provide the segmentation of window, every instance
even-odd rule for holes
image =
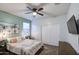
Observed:
[[[30,23],[23,22],[23,26],[22,35],[25,36],[30,36]]]

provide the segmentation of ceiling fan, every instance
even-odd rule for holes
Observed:
[[[43,8],[36,8],[26,7],[31,11],[24,14],[29,14],[32,13],[35,17],[37,14],[43,16],[45,15],[39,12],[43,10]]]
[[[48,5],[48,3],[42,3],[37,6],[31,4],[27,4],[27,7],[25,7],[29,10],[26,11],[29,11],[24,14],[33,14],[34,18],[38,13],[38,15],[43,16],[44,16],[44,14],[48,15],[52,15],[50,14],[49,13],[44,11],[44,6]],[[61,4],[62,3],[54,3],[56,6],[57,4],[57,6]]]

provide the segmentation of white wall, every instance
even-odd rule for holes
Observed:
[[[78,40],[78,35],[76,35],[68,33],[68,30],[66,22],[70,19],[73,14],[75,15],[77,21],[78,18],[79,20],[79,4],[75,3],[77,4],[73,3],[75,4],[71,4],[71,5],[68,12],[65,24],[64,23],[66,31],[64,32],[66,32],[65,35],[67,38],[66,37],[66,42],[70,43],[74,49],[75,49],[77,53],[79,53]]]
[[[43,25],[51,24],[52,25],[59,25],[59,29],[60,27],[59,32],[59,40],[62,41],[66,41],[65,38],[66,40],[65,31],[65,27],[64,26],[66,25],[64,25],[66,17],[65,15],[61,16],[55,17],[54,18],[42,19],[40,23]]]
[[[42,41],[43,43],[51,45],[58,46],[59,42],[59,31],[60,27],[59,29],[59,24],[54,24],[56,25],[52,24],[46,24],[48,25],[43,25],[42,28]]]
[[[31,34],[34,39],[41,40],[41,29],[40,31],[41,27],[38,20],[37,19],[33,19],[32,22],[32,27]]]
[[[64,15],[63,16],[53,17],[52,18],[50,17],[50,18],[46,18],[46,19],[39,19],[38,21],[37,19],[32,20],[32,36],[35,37],[35,39],[41,40],[42,39],[41,32],[42,31],[42,28],[43,26],[47,26],[50,25],[50,26],[53,26],[54,25],[54,26],[57,26],[58,25],[59,28],[58,30],[59,31],[59,34],[58,35],[56,35],[56,37],[50,39],[53,39],[52,41],[54,41],[52,42],[53,44],[52,45],[56,45],[57,46],[59,45],[59,39],[60,41],[65,41],[65,39],[66,37],[65,37],[65,34],[64,34],[65,30],[64,30],[65,28],[64,28],[64,23],[65,22],[64,19],[66,19],[66,16]],[[51,35],[54,35],[53,33]],[[54,38],[57,40],[54,40]],[[64,29],[62,29],[63,27]],[[54,44],[53,42],[55,42]],[[57,38],[57,39],[56,38]]]
[[[33,24],[37,24],[35,25],[36,29],[35,32],[34,31],[32,31],[32,35],[35,36],[36,38],[40,40],[41,39],[41,26],[39,24],[46,25],[46,24],[52,24],[52,25],[58,24],[60,28],[59,32],[60,31],[60,33],[59,33],[59,39],[57,40],[57,43],[58,41],[64,41],[70,43],[72,46],[76,50],[77,53],[79,53],[79,45],[78,45],[79,44],[78,41],[79,41],[79,39],[78,39],[78,35],[71,34],[68,32],[68,28],[67,28],[67,22],[74,13],[75,17],[76,17],[76,20],[79,19],[79,4],[76,3],[76,4],[74,3],[74,4],[71,4],[70,8],[69,8],[69,10],[66,16],[65,15],[64,16],[59,16],[59,17],[52,17],[52,18],[48,18],[48,19],[42,19],[39,21],[39,20],[35,20],[35,21],[33,20]],[[36,33],[36,34],[35,33]],[[34,34],[35,34],[35,35]],[[59,40],[60,39],[60,40]]]

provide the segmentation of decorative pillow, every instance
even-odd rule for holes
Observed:
[[[15,37],[17,38],[17,42],[21,42],[22,40],[22,38],[20,37]]]
[[[17,38],[15,37],[13,37],[10,41],[10,43],[16,43],[17,42]]]
[[[0,41],[3,41],[2,37],[1,39],[0,37]]]

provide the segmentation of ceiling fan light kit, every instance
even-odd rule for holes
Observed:
[[[32,14],[36,16],[38,14],[36,12],[32,12],[34,13]]]

